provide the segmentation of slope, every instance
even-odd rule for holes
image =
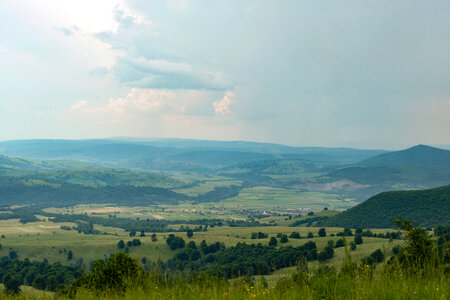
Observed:
[[[450,224],[450,184],[442,187],[426,190],[406,191],[384,192],[376,195],[364,202],[325,221],[322,225],[327,226],[333,226],[357,228],[387,228],[395,226],[393,221],[400,217],[408,219],[412,221],[414,226],[433,227],[443,224]]]

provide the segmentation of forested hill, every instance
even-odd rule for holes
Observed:
[[[443,224],[450,224],[450,184],[442,187],[425,190],[407,191],[385,192],[376,195],[364,202],[325,221],[323,225],[356,228],[360,227],[365,228],[384,228],[395,227],[394,220],[400,217],[408,219],[412,221],[414,226],[433,227]]]
[[[418,145],[404,150],[380,154],[362,161],[357,165],[368,167],[397,166],[421,166],[443,168],[450,168],[450,150],[441,149],[424,145]]]
[[[38,204],[46,206],[67,206],[79,204],[96,203],[109,203],[125,205],[144,205],[165,203],[166,204],[174,204],[180,201],[191,200],[191,198],[185,195],[173,192],[167,189],[148,186],[141,186],[123,185],[99,187],[92,187],[37,178],[24,178],[0,176],[0,206],[4,206],[30,204]]]

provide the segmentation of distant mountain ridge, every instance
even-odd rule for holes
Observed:
[[[433,227],[445,224],[450,225],[450,185],[426,190],[384,192],[376,195],[364,202],[337,215],[332,217],[323,223],[324,226],[333,226],[357,228],[384,228],[395,227],[394,220],[400,217],[411,220],[414,226]]]
[[[282,159],[301,159],[305,160],[347,163],[353,163],[386,152],[382,150],[366,150],[347,148],[303,147],[294,147],[275,144],[235,141],[226,142],[218,141],[186,140],[168,139],[144,140],[126,139],[68,140],[19,140],[0,142],[0,153],[24,158],[43,159],[66,159],[83,161],[109,167],[129,168],[184,171],[215,170],[236,164],[246,163],[259,160]]]

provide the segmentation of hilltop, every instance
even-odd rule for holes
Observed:
[[[362,161],[356,165],[367,167],[396,166],[423,166],[441,168],[450,168],[450,150],[442,149],[424,145],[418,145],[404,150],[380,154]]]
[[[361,185],[361,188],[349,194],[352,197],[356,197],[360,200],[364,200],[380,192],[390,190],[421,189],[431,188],[446,185],[450,183],[450,150],[446,150],[423,145],[420,145],[404,150],[380,154],[362,161],[353,165],[334,170],[324,175],[319,176],[317,181],[322,183],[342,181],[348,181]]]

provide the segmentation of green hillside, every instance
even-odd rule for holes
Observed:
[[[366,228],[384,228],[395,227],[394,220],[400,217],[408,219],[412,221],[414,226],[431,227],[443,224],[450,224],[450,184],[442,187],[425,190],[407,191],[385,192],[376,195],[364,202],[325,221],[323,225],[355,228],[359,227]]]
[[[450,169],[450,150],[446,150],[424,145],[419,145],[400,151],[391,152],[378,155],[358,163],[358,165],[368,167],[393,166],[424,166]]]
[[[181,201],[190,200],[190,197],[162,188],[147,186],[139,186],[125,185],[98,187],[92,187],[36,178],[32,178],[10,177],[0,176],[0,206],[20,205],[29,204],[37,204],[45,206],[68,206],[78,204],[101,203],[106,203],[126,205],[145,205],[167,203],[175,204]]]
[[[69,183],[95,187],[100,187],[114,185],[153,186],[154,187],[171,188],[175,188],[183,184],[176,180],[167,177],[154,174],[133,171],[131,170],[96,167],[91,167],[89,168],[79,168],[53,170],[31,174],[41,178],[52,180],[61,181]]]

